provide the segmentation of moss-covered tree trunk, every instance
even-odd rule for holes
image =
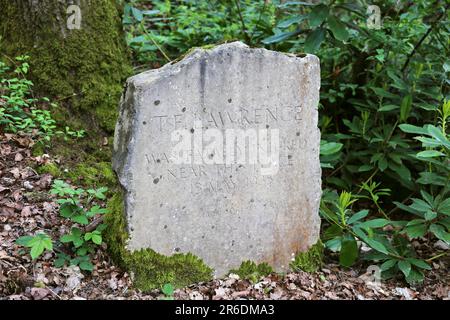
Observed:
[[[116,0],[22,0],[18,1],[0,0],[0,46],[1,52],[11,57],[26,54],[30,56],[31,78],[35,84],[34,90],[37,95],[46,96],[58,102],[63,108],[67,122],[72,123],[76,120],[89,128],[99,128],[110,133],[114,127],[117,106],[124,80],[130,72],[128,57],[123,37],[121,33],[120,9]]]

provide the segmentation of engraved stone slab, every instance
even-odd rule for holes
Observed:
[[[242,261],[268,262],[278,271],[286,270],[295,254],[306,250],[318,240],[320,223],[318,210],[321,194],[321,171],[319,157],[320,133],[317,127],[320,78],[319,58],[310,54],[302,57],[260,49],[252,49],[238,41],[208,49],[196,49],[179,62],[129,78],[122,100],[115,134],[113,164],[125,193],[125,209],[129,235],[128,250],[149,248],[166,255],[190,252],[200,257],[220,275],[239,266]]]

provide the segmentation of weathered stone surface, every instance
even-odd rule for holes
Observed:
[[[190,252],[201,258],[221,275],[233,268],[237,268],[243,260],[267,262],[280,271],[286,270],[295,253],[306,250],[318,240],[320,222],[318,211],[321,193],[321,172],[319,158],[320,133],[317,127],[320,78],[319,59],[311,54],[301,57],[260,49],[252,49],[238,41],[207,50],[196,49],[181,61],[131,77],[123,97],[115,134],[113,166],[125,191],[125,207],[129,236],[128,250],[150,248],[165,255]],[[242,133],[247,134],[247,144],[234,137]]]

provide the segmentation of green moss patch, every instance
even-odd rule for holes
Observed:
[[[213,270],[209,267],[199,258],[191,254],[175,254],[171,256],[165,256],[157,253],[150,249],[143,249],[131,252],[125,248],[128,237],[125,224],[124,210],[121,193],[117,192],[108,203],[108,213],[105,217],[105,221],[108,226],[105,236],[108,245],[109,251],[116,263],[134,274],[134,283],[137,288],[144,291],[161,288],[165,284],[170,283],[175,287],[183,287],[194,283],[211,280]]]
[[[269,264],[265,263],[256,264],[255,262],[251,261],[245,261],[241,263],[240,268],[236,269],[230,270],[230,273],[238,274],[240,278],[249,280],[252,282],[256,282],[260,279],[274,272],[272,268]]]
[[[292,270],[297,271],[314,272],[318,270],[322,266],[323,260],[323,253],[324,247],[320,239],[316,244],[311,247],[308,251],[297,254],[293,262],[291,262],[290,266]]]

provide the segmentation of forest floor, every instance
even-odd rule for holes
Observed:
[[[70,228],[66,219],[59,218],[58,205],[49,191],[53,178],[50,174],[38,174],[35,169],[42,164],[59,160],[46,155],[34,157],[31,151],[32,141],[29,137],[10,134],[0,134],[0,299],[30,300],[53,299],[160,299],[167,298],[158,290],[145,294],[133,289],[131,276],[113,264],[104,245],[96,252],[93,261],[95,266],[92,273],[81,272],[77,267],[57,268],[53,266],[54,252],[46,252],[35,262],[14,242],[18,237],[32,234],[39,230],[43,230],[56,239]],[[299,272],[282,275],[274,274],[253,283],[232,274],[227,277],[175,290],[173,298],[178,299],[336,299],[445,299],[450,300],[448,267],[449,261],[448,256],[432,262],[433,269],[426,273],[424,282],[416,286],[410,286],[401,279],[376,282],[366,266],[361,265],[351,269],[343,269],[336,264],[331,257],[327,257],[324,266],[316,273]],[[416,241],[417,250],[431,250],[424,242]]]

